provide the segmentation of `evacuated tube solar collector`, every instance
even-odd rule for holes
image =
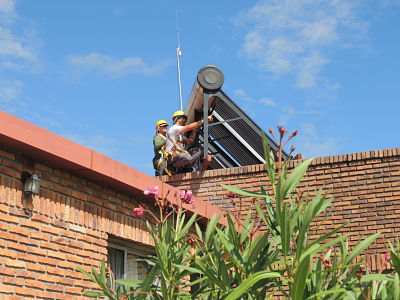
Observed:
[[[265,163],[262,142],[262,129],[223,92],[222,88],[224,81],[224,73],[217,67],[212,65],[208,65],[201,68],[198,72],[189,97],[185,111],[188,116],[188,124],[203,118],[204,124],[199,133],[200,148],[202,146],[205,159],[209,153],[214,155],[214,159],[210,166],[213,168],[227,168],[231,167]],[[273,140],[267,136],[271,148],[276,152],[277,146]],[[212,124],[208,124],[207,116],[213,111],[214,121]]]

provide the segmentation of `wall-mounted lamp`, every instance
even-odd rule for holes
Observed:
[[[35,174],[31,174],[27,172],[23,172],[21,178],[24,184],[23,189],[24,194],[37,195],[40,193],[40,181],[39,177]]]

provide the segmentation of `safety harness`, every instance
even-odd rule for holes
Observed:
[[[168,175],[169,176],[173,176],[168,168],[168,162],[169,162],[173,163],[175,154],[182,153],[182,152],[186,153],[190,153],[188,151],[178,146],[179,141],[183,144],[183,138],[181,134],[179,134],[179,137],[173,144],[171,151],[166,151],[166,145],[162,146],[159,152],[161,155],[160,159],[158,161],[157,165],[157,169],[161,174],[163,173],[159,171],[165,171]],[[167,139],[171,142],[173,141],[167,135],[166,138]]]

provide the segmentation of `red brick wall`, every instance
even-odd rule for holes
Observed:
[[[112,190],[88,180],[37,161],[34,168],[29,170],[38,174],[41,180],[41,193],[28,201],[23,197],[21,175],[26,165],[21,155],[0,148],[0,299],[23,299],[35,297],[39,299],[82,299],[82,290],[93,286],[75,269],[79,265],[88,270],[91,265],[98,266],[107,255],[107,240],[110,235],[145,244],[150,244],[150,238],[143,221],[132,217],[132,208],[137,206],[139,200],[120,191]]]
[[[327,210],[328,219],[318,218],[326,226],[318,232],[322,233],[343,223],[349,224],[343,230],[349,237],[352,244],[361,238],[382,231],[380,238],[366,251],[368,264],[375,270],[383,266],[384,258],[388,240],[393,241],[395,237],[400,237],[400,148],[390,149],[316,158],[311,165],[307,174],[300,186],[301,191],[314,193],[321,188],[329,192],[334,198],[332,206]],[[226,196],[226,191],[219,185],[224,184],[231,185],[250,190],[259,191],[261,185],[268,189],[264,165],[255,165],[244,167],[207,171],[203,173],[192,173],[177,175],[173,177],[164,176],[163,180],[175,186],[191,189],[200,198],[233,213],[239,210],[238,203],[233,203],[231,199]],[[250,198],[246,200],[241,209],[245,215],[251,208]]]

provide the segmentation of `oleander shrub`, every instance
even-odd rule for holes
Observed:
[[[227,300],[242,299],[272,299],[277,297],[296,300],[311,299],[400,299],[400,242],[395,247],[390,243],[387,259],[396,271],[390,274],[370,274],[360,258],[363,251],[378,237],[379,233],[365,238],[350,250],[346,235],[339,233],[344,224],[315,238],[310,238],[310,226],[333,202],[322,189],[312,197],[297,190],[298,185],[306,173],[312,159],[302,161],[289,173],[289,166],[293,146],[287,159],[283,159],[283,147],[297,134],[296,130],[285,140],[287,131],[279,126],[279,139],[275,138],[274,132],[270,130],[278,145],[278,151],[273,154],[264,135],[263,141],[268,179],[265,185],[258,193],[224,185],[230,198],[240,201],[246,198],[254,199],[252,212],[245,217],[227,214],[227,226],[219,225],[220,215],[210,219],[205,227],[196,222],[196,214],[188,218],[181,206],[172,207],[163,199],[159,199],[156,186],[149,188],[145,193],[154,195],[155,203],[160,212],[156,214],[143,205],[135,209],[134,215],[153,219],[147,225],[155,246],[155,254],[145,259],[152,268],[143,280],[121,279],[116,281],[104,261],[97,271],[94,267],[90,273],[80,269],[87,277],[98,285],[99,291],[86,291],[85,295],[95,297],[107,297],[111,300],[154,299],[202,299],[206,300],[221,299]],[[182,191],[178,197],[184,202],[191,203],[195,200],[190,191]]]

